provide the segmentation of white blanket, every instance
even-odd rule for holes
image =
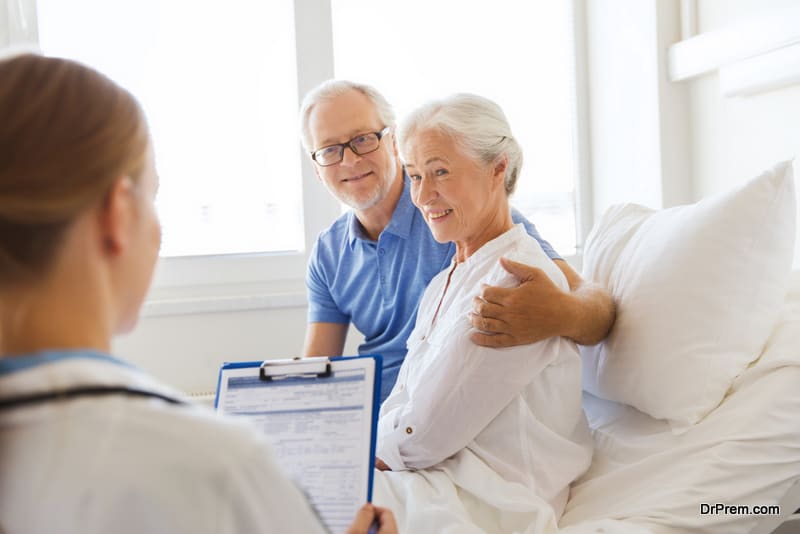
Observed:
[[[788,302],[783,317],[761,357],[741,376],[718,408],[683,435],[673,435],[667,422],[656,420],[630,407],[586,396],[584,404],[595,438],[595,452],[590,470],[572,486],[570,499],[560,523],[561,528],[604,519],[619,520],[651,533],[673,533],[693,531],[708,533],[733,534],[750,532],[758,522],[758,515],[701,514],[701,503],[740,506],[775,505],[800,476],[800,297],[797,293]]]
[[[394,508],[402,533],[487,533],[516,532],[528,534],[626,534],[633,533],[672,534],[691,532],[733,534],[750,532],[759,522],[757,515],[701,514],[701,503],[751,506],[777,504],[800,475],[800,282],[789,297],[782,319],[762,355],[736,382],[721,406],[685,434],[674,436],[668,424],[623,405],[585,396],[585,408],[594,432],[595,452],[590,470],[573,485],[567,507],[557,526],[549,505],[523,489],[515,491],[466,450],[441,465],[441,469],[390,473],[376,472],[374,502]],[[496,495],[493,501],[475,499],[475,495]],[[800,503],[789,503],[795,509]]]
[[[390,507],[396,515],[400,532],[413,533],[445,533],[462,534],[494,532],[535,534],[556,532],[558,528],[552,507],[521,484],[511,483],[503,479],[467,448],[434,468],[418,471],[376,472],[373,501],[378,505]]]

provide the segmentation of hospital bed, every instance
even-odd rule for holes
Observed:
[[[737,189],[688,206],[656,211],[633,205],[614,206],[602,218],[589,236],[584,256],[583,276],[606,285],[618,304],[617,324],[606,342],[582,349],[584,368],[584,405],[594,437],[595,451],[589,471],[573,485],[567,507],[559,523],[560,533],[603,532],[758,534],[800,532],[800,438],[800,269],[791,267],[794,252],[797,203],[791,162],[780,164]]]

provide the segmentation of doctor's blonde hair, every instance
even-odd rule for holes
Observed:
[[[102,198],[122,175],[137,181],[143,169],[149,137],[143,112],[131,94],[97,71],[72,61],[27,54],[0,61],[0,210],[0,287],[41,275],[55,256],[67,227],[85,210]]]

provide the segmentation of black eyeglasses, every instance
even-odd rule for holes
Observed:
[[[375,151],[379,148],[381,138],[389,132],[390,127],[388,126],[378,132],[365,133],[357,136],[344,143],[331,145],[318,149],[311,153],[312,158],[319,166],[329,166],[337,164],[343,160],[344,151],[345,147],[349,147],[356,155],[364,155]]]

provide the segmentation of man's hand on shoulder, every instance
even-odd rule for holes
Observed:
[[[480,345],[491,347],[504,347],[534,343],[553,336],[563,334],[564,308],[573,305],[568,294],[561,290],[541,269],[502,258],[500,261],[503,268],[519,280],[519,286],[511,288],[484,286],[479,296],[474,297],[471,323],[479,332],[473,333],[472,341]]]
[[[562,336],[570,338],[581,344],[594,344],[605,338],[613,323],[615,315],[613,301],[608,293],[598,286],[583,283],[581,278],[565,261],[557,260],[556,263],[565,275],[571,288],[570,292],[562,291],[541,269],[501,258],[501,266],[520,281],[519,286],[511,288],[485,286],[473,302],[471,325],[479,331],[472,334],[471,339],[476,344],[489,347],[505,347],[533,343],[555,336]]]

